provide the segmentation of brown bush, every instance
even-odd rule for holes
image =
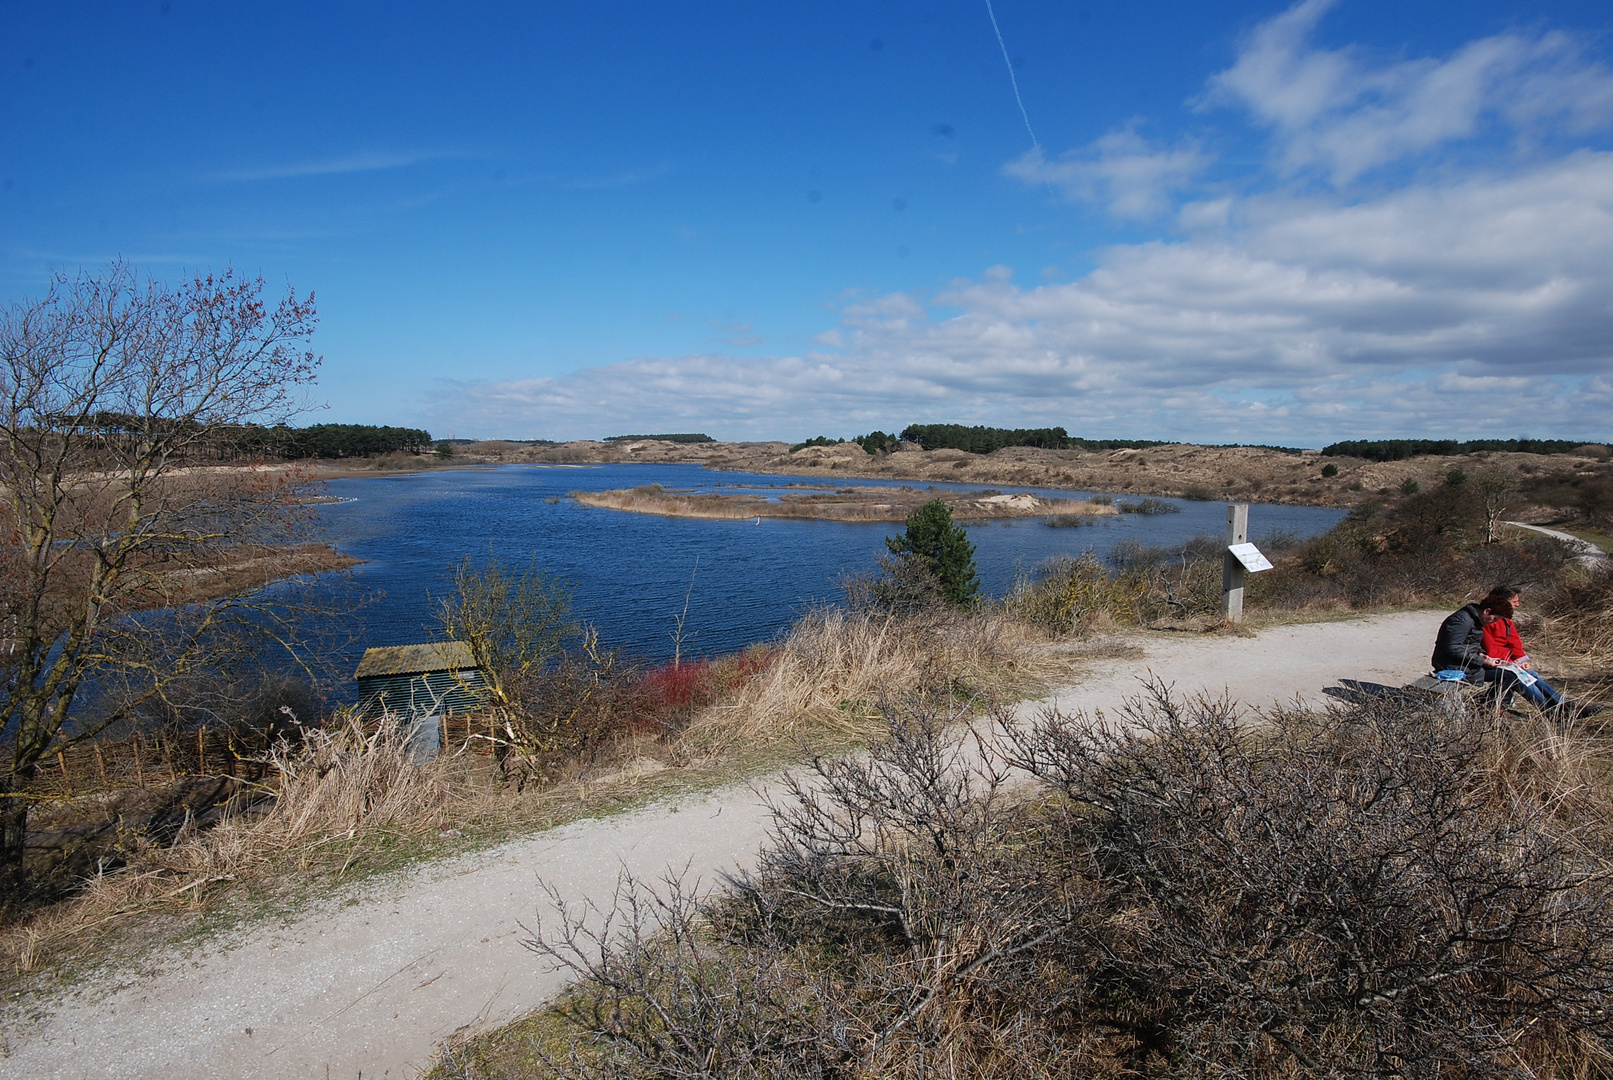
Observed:
[[[1277,561],[1275,570],[1250,577],[1246,599],[1248,606],[1287,610],[1350,608],[1457,602],[1479,595],[1499,581],[1534,589],[1551,588],[1564,579],[1573,564],[1574,553],[1563,543],[1547,536],[1486,543],[1485,514],[1463,485],[1445,484],[1427,493],[1410,495],[1393,505],[1371,505],[1357,509],[1331,531],[1302,544]]]
[[[889,714],[889,737],[861,758],[816,762],[776,810],[775,841],[756,871],[710,899],[676,880],[655,888],[626,880],[611,911],[562,910],[528,944],[581,979],[558,1009],[576,1037],[544,1055],[548,1073],[582,1077],[1089,1077],[1596,1076],[1607,1071],[1613,953],[1606,790],[1594,781],[1602,759],[1545,727],[1496,729],[1481,718],[1402,700],[1324,714],[1277,712],[1252,725],[1225,702],[1176,703],[1158,688],[1111,721],[1053,713],[975,749],[941,735],[947,718],[927,710]],[[1010,765],[1043,781],[1038,789],[1015,782]]]

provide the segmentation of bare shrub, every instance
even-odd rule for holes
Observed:
[[[857,613],[878,613],[908,617],[927,612],[945,603],[939,578],[925,560],[882,554],[877,557],[879,571],[874,574],[853,574],[844,579],[843,586],[849,607]]]
[[[1119,574],[1111,575],[1096,555],[1089,551],[1076,558],[1051,561],[1035,576],[1019,575],[1002,603],[1005,613],[1055,635],[1074,633],[1098,619],[1122,623],[1138,621],[1142,617],[1149,583],[1146,569],[1123,568]]]
[[[1361,507],[1328,533],[1295,546],[1273,571],[1251,577],[1246,600],[1251,606],[1290,610],[1352,608],[1453,602],[1477,596],[1499,580],[1537,588],[1553,586],[1572,572],[1573,552],[1560,541],[1547,537],[1485,543],[1489,527],[1482,509],[1468,497],[1467,489],[1446,484],[1430,492],[1405,498],[1393,507],[1374,505]]]
[[[1496,729],[1478,718],[1400,700],[1323,714],[1279,710],[1252,724],[1225,701],[1176,702],[1159,686],[1111,720],[1053,713],[972,747],[944,734],[948,717],[929,708],[888,713],[888,737],[855,759],[816,762],[775,808],[775,839],[756,870],[712,897],[675,881],[654,889],[627,880],[610,911],[565,910],[535,933],[528,946],[580,977],[560,1008],[576,1037],[546,1060],[553,1074],[582,1077],[1059,1076],[1257,1077],[1602,1075],[1606,1069],[1613,948],[1606,791],[1594,778],[1605,761],[1545,726]],[[1040,787],[1014,782],[1011,766],[1043,781]]]

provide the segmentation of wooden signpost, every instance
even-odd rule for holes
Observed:
[[[1246,574],[1272,569],[1271,563],[1248,538],[1248,504],[1228,504],[1226,547],[1223,558],[1223,589],[1222,612],[1225,619],[1233,623],[1242,622]]]

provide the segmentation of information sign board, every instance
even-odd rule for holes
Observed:
[[[1258,549],[1254,543],[1241,543],[1229,545],[1228,549],[1231,553],[1248,572],[1259,572],[1272,569],[1273,565]]]

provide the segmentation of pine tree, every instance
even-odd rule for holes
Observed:
[[[979,583],[974,560],[975,549],[964,529],[953,522],[950,509],[943,500],[936,499],[919,508],[907,518],[905,536],[887,538],[886,544],[894,555],[921,560],[938,580],[942,596],[951,603],[962,606],[972,603],[978,595]]]

